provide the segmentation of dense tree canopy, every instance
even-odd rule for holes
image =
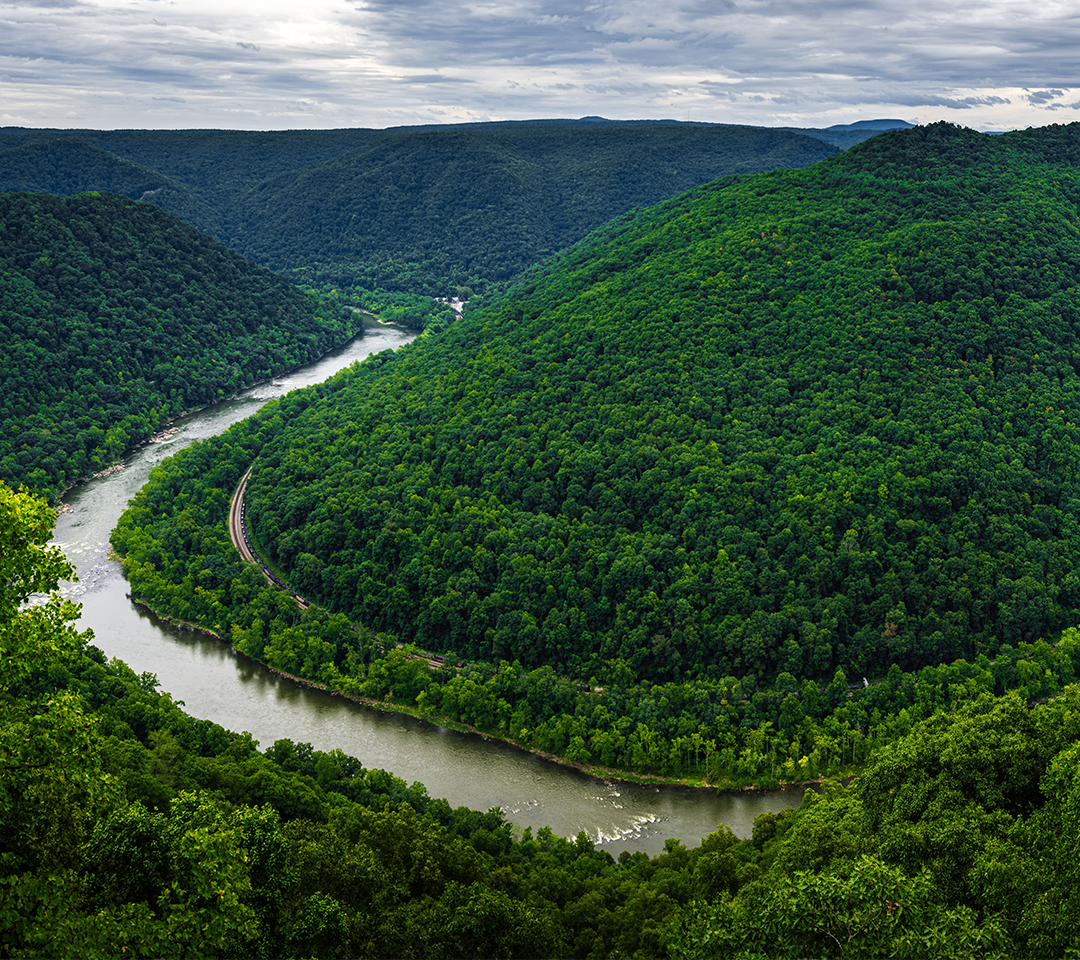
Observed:
[[[219,234],[222,229],[219,215],[194,190],[151,168],[124,159],[102,147],[74,137],[57,137],[46,134],[31,134],[24,136],[0,137],[0,192],[41,192],[64,196],[96,190],[152,202],[206,233]]]
[[[1075,212],[1080,183],[1070,161],[1079,133],[1074,125],[993,138],[943,124],[882,136],[815,167],[713,184],[609,226],[518,286],[497,308],[466,318],[439,338],[416,344],[374,374],[341,378],[261,447],[249,488],[249,518],[264,553],[300,592],[377,630],[472,658],[550,665],[586,676],[608,660],[623,659],[645,678],[791,675],[827,679],[838,666],[858,676],[896,664],[909,668],[1031,641],[1080,617],[1077,457],[1080,452],[1080,325],[1075,303],[1080,257]]]
[[[591,675],[567,676],[546,664],[529,668],[519,662],[433,661],[431,654],[317,605],[301,609],[289,593],[266,581],[255,566],[242,563],[225,525],[231,493],[259,450],[346,378],[379,377],[388,360],[377,356],[323,385],[290,394],[217,437],[191,446],[156,468],[111,535],[134,598],[160,614],[209,630],[277,671],[450,724],[470,727],[607,776],[616,771],[687,780],[733,789],[852,774],[910,732],[916,722],[989,695],[1015,692],[1030,701],[1055,696],[1076,680],[1080,650],[1080,629],[1070,628],[1054,640],[1003,646],[992,661],[986,656],[904,672],[895,662],[881,681],[868,685],[838,668],[828,679],[800,681],[785,670],[772,680],[751,675],[714,677],[707,671],[680,680],[653,684],[623,658],[590,662]],[[303,559],[300,572],[319,571],[314,556]]]
[[[106,658],[70,627],[76,611],[71,603],[19,610],[30,590],[51,590],[71,569],[48,543],[53,517],[43,503],[0,488],[0,664],[0,952],[6,956],[485,957],[943,957],[1064,956],[1078,949],[1076,875],[1080,790],[1077,776],[1080,694],[1076,687],[1032,710],[1015,694],[996,700],[987,694],[934,714],[875,757],[862,777],[847,789],[828,782],[798,810],[758,817],[751,837],[741,840],[721,825],[692,850],[673,838],[656,858],[622,852],[617,862],[583,833],[573,840],[511,827],[497,808],[486,813],[457,808],[337,750],[324,753],[283,738],[261,751],[252,738],[191,717],[157,687],[156,678]]]
[[[27,956],[979,956],[1062,956],[1077,952],[1080,693],[1074,685],[1080,630],[1042,639],[1078,619],[1077,415],[1080,128],[1060,127],[990,138],[942,124],[881,138],[809,170],[719,182],[616,223],[522,281],[512,296],[397,354],[374,357],[165,463],[114,532],[135,596],[229,636],[239,648],[280,669],[491,731],[577,761],[736,782],[806,779],[864,768],[847,788],[828,782],[796,811],[760,818],[747,841],[721,827],[692,850],[673,840],[662,855],[612,858],[588,840],[515,833],[499,812],[458,810],[342,753],[281,740],[268,747],[186,714],[155,682],[87,646],[63,600],[26,608],[30,593],[53,590],[71,568],[48,544],[53,518],[43,503],[0,486],[0,954]],[[257,548],[291,585],[319,603],[304,610],[236,558],[223,525],[231,489],[254,464],[247,510]],[[74,198],[53,218],[55,200],[16,197],[54,239],[29,251],[28,266],[93,234],[76,216],[102,199],[120,223],[132,204],[115,198]],[[61,290],[37,288],[18,274],[5,296],[46,308]],[[111,294],[78,309],[124,341]],[[84,259],[105,289],[123,264],[91,249]],[[436,670],[400,638],[469,659]],[[179,262],[180,302],[191,301],[193,263]]]
[[[43,190],[63,194],[90,189],[108,190],[159,205],[252,258],[299,281],[316,286],[443,296],[458,288],[479,294],[494,281],[503,281],[634,206],[650,204],[721,175],[802,166],[837,152],[835,146],[801,132],[718,125],[595,121],[530,121],[369,130],[258,132],[228,131],[12,131],[0,138],[0,190]]]
[[[784,206],[806,219],[834,193],[845,210],[873,211],[849,200],[884,156],[901,180],[873,180],[884,213],[903,219],[887,198],[944,168],[967,170],[956,195],[991,196],[1050,155],[1068,152],[1073,127],[999,141],[941,126],[876,142],[820,170],[721,185],[610,227],[544,274],[528,278],[505,304],[397,355],[376,357],[317,387],[284,398],[222,436],[184,452],[157,470],[113,534],[135,597],[161,612],[211,629],[276,669],[494,734],[577,763],[734,785],[807,779],[858,768],[924,718],[987,694],[1018,690],[1029,700],[1054,695],[1075,679],[1076,632],[1052,646],[1043,639],[1074,619],[1070,470],[1059,442],[1070,443],[1071,361],[1039,331],[1044,322],[1068,332],[1069,297],[1051,292],[1058,316],[1036,298],[1009,295],[1007,305],[904,302],[894,293],[898,228],[881,245],[836,234],[810,264],[805,247],[761,256],[760,208],[794,194]],[[281,577],[318,605],[304,612],[237,560],[224,525],[229,492],[254,463],[248,514],[256,544]],[[468,660],[461,670],[431,669],[409,642]],[[959,205],[947,227],[979,236],[981,220]],[[771,273],[797,264],[799,292],[790,301]],[[1019,263],[1034,252],[1019,226],[1011,238]],[[979,241],[980,257],[1014,256],[1000,245]],[[853,215],[835,223],[870,236],[871,226]],[[1055,414],[1033,400],[1050,384]],[[973,323],[980,310],[999,312],[996,325]],[[1006,372],[980,350],[1011,358]],[[926,242],[921,257],[953,255]],[[979,166],[997,171],[967,187]]]
[[[315,358],[348,338],[361,324],[354,314],[298,289],[154,207],[111,195],[83,194],[66,199],[40,194],[0,194],[0,338],[5,346],[0,361],[0,480],[14,487],[22,481],[51,494],[109,464],[183,410],[203,406],[242,387]]]
[[[566,124],[548,125],[518,124],[400,132],[320,165],[285,174],[252,190],[244,206],[245,225],[239,247],[252,258],[315,283],[425,289],[439,276],[478,286],[477,281],[504,281],[631,208],[651,204],[719,176],[807,165],[836,151],[820,141],[798,135],[752,128]]]

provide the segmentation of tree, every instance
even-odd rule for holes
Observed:
[[[670,955],[685,958],[728,955],[786,957],[926,957],[1005,956],[1006,937],[997,918],[981,921],[971,908],[949,906],[940,896],[927,872],[911,877],[873,857],[862,857],[846,869],[817,874],[803,871],[777,877],[775,882],[758,887],[746,898],[715,905],[697,904],[690,922],[669,944]]]
[[[77,606],[52,595],[47,604],[23,607],[32,594],[54,592],[62,580],[75,580],[74,569],[57,548],[48,546],[56,516],[44,501],[21,490],[17,493],[5,486],[0,486],[0,682],[5,683],[3,690],[26,678],[32,670],[46,668],[65,649],[73,649],[90,636],[89,632],[79,635],[69,626],[78,618]]]
[[[825,696],[826,701],[831,709],[835,710],[845,703],[848,697],[848,689],[846,676],[842,668],[837,668],[833,678],[826,689]]]
[[[165,955],[183,943],[196,953],[216,954],[257,934],[256,915],[250,904],[250,860],[253,812],[229,817],[206,795],[184,794],[174,800],[169,819],[124,802],[120,786],[103,773],[97,717],[86,712],[79,693],[55,684],[92,634],[75,630],[79,607],[54,593],[62,579],[74,579],[74,570],[57,548],[48,546],[56,515],[43,501],[0,485],[0,825],[0,955],[97,956],[132,950],[141,955]],[[27,604],[35,593],[51,594],[44,603]]]
[[[0,819],[7,827],[0,839],[0,855],[7,873],[40,866],[61,867],[67,854],[82,840],[87,816],[111,791],[111,784],[101,776],[95,721],[85,714],[78,694],[66,690],[45,696],[34,696],[33,678],[48,671],[92,636],[74,629],[79,607],[53,593],[62,579],[74,579],[73,569],[57,548],[47,546],[56,516],[44,501],[0,485],[0,773]],[[51,593],[46,603],[27,605],[27,601],[36,593]]]
[[[0,821],[5,827],[0,833],[0,952],[9,953],[13,943],[24,942],[34,913],[65,898],[69,884],[63,877],[96,812],[114,792],[112,783],[101,775],[96,722],[84,712],[78,694],[68,691],[35,696],[33,681],[90,638],[89,632],[79,633],[73,625],[79,613],[76,605],[52,594],[45,603],[26,605],[32,594],[55,591],[62,579],[74,579],[74,571],[57,548],[47,547],[56,517],[43,500],[0,486]]]

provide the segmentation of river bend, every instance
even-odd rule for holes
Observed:
[[[249,731],[265,748],[281,737],[309,743],[320,750],[340,749],[359,758],[367,768],[385,768],[408,782],[422,781],[431,795],[479,810],[501,807],[511,822],[536,829],[547,824],[558,834],[573,836],[583,830],[616,857],[624,849],[660,853],[666,839],[676,836],[692,847],[723,822],[741,837],[749,835],[755,815],[798,804],[802,791],[730,796],[686,789],[648,787],[597,779],[540,760],[514,748],[441,728],[407,717],[387,714],[277,678],[260,665],[236,656],[225,642],[163,623],[131,602],[118,563],[107,559],[108,536],[129,499],[142,487],[152,467],[195,440],[211,437],[290,390],[317,383],[366,355],[404,346],[414,335],[396,328],[372,324],[361,338],[311,364],[174,423],[177,431],[162,442],[146,444],[127,457],[123,470],[73,489],[65,499],[71,510],[59,516],[55,540],[78,569],[79,583],[65,587],[66,594],[83,605],[80,627],[93,629],[96,643],[108,656],[123,659],[137,672],[149,671],[195,717],[208,718],[233,731]]]

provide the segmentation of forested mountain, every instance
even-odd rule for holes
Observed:
[[[889,130],[910,128],[915,125],[906,121],[895,119],[860,120],[849,124],[838,124],[825,128],[801,128],[795,127],[779,128],[790,132],[804,134],[824,141],[842,149],[846,149]]]
[[[338,750],[323,752],[283,739],[267,746],[185,714],[148,673],[138,674],[92,647],[72,628],[78,608],[55,597],[40,607],[22,603],[32,591],[51,591],[71,570],[48,541],[53,520],[43,503],[0,489],[0,825],[0,954],[23,957],[611,957],[1057,957],[1077,952],[1080,694],[1076,687],[1032,710],[1015,693],[1001,700],[979,695],[952,712],[939,711],[878,755],[853,785],[826,784],[797,810],[759,816],[745,841],[721,825],[692,850],[673,838],[658,857],[623,852],[617,861],[582,832],[576,840],[512,829],[497,808],[485,813],[458,808]]]
[[[389,129],[247,133],[236,131],[32,131],[0,135],[0,188],[66,193],[93,188],[112,191],[159,205],[259,262],[305,283],[443,295],[460,286],[483,290],[489,282],[506,279],[635,206],[653,203],[721,175],[803,166],[835,153],[837,147],[802,133],[735,126],[597,121],[535,121]]]
[[[597,126],[519,126],[402,133],[309,170],[283,176],[254,189],[245,206],[244,252],[277,270],[295,271],[320,283],[399,287],[428,286],[427,275],[453,277],[461,284],[508,279],[633,207],[650,204],[721,175],[806,165],[835,151],[810,138],[750,128],[645,126],[614,124]]]
[[[1080,318],[1077,313],[1080,126],[1053,127],[994,138],[943,124],[880,136],[815,167],[708,185],[607,227],[519,286],[504,302],[400,353],[391,362],[340,378],[265,436],[249,486],[248,516],[259,545],[296,589],[331,610],[430,649],[496,662],[504,658],[588,678],[618,658],[652,681],[685,677],[828,678],[838,666],[856,675],[986,654],[1042,636],[1080,618],[1078,480],[1072,465],[1080,454]]]
[[[192,189],[153,169],[124,159],[107,150],[81,139],[26,136],[22,137],[0,137],[0,192],[41,192],[64,196],[91,191],[105,191],[138,200],[152,201],[155,205],[168,210],[205,233],[221,233],[223,228],[220,214]]]
[[[351,312],[323,303],[152,205],[112,195],[82,194],[66,199],[43,194],[0,194],[0,381],[0,481],[15,487],[22,483],[50,494],[108,464],[183,410],[210,403],[242,387],[316,357],[347,339],[359,323]],[[54,154],[100,159],[97,148],[69,143],[41,144],[39,159]],[[153,188],[154,179],[128,164],[132,185]],[[42,162],[38,173],[44,180],[55,174]]]
[[[228,630],[239,647],[285,669],[459,718],[558,753],[668,771],[800,780],[866,762],[852,785],[826,784],[797,811],[759,818],[749,841],[719,829],[692,850],[672,840],[663,855],[611,857],[588,840],[515,833],[499,813],[454,809],[356,758],[282,740],[268,746],[186,715],[155,683],[86,645],[69,602],[25,603],[72,572],[49,542],[53,519],[44,504],[0,487],[0,948],[3,956],[1044,957],[1077,953],[1080,770],[1080,630],[1067,629],[1052,647],[1039,638],[1078,620],[1078,519],[1080,124],[990,138],[942,124],[883,136],[809,169],[721,181],[620,219],[523,279],[504,302],[267,407],[255,418],[163,465],[114,534],[135,592],[154,590],[169,612]],[[303,326],[315,304],[147,205],[116,197],[0,197],[3,319],[15,317],[20,371],[41,379],[30,399],[52,395],[37,371],[74,338],[52,375],[83,361],[80,408],[62,395],[56,420],[16,418],[24,442],[48,443],[88,408],[112,414],[107,376],[174,333],[152,376],[188,359],[219,323],[265,344],[275,309]],[[231,552],[222,521],[235,480],[254,464],[247,509],[258,546],[292,585],[320,603],[302,611]],[[433,671],[396,637],[482,661]],[[884,682],[851,690],[837,664],[869,673]],[[243,358],[224,352],[212,365],[228,379]],[[169,268],[156,282],[138,272],[149,258]]]

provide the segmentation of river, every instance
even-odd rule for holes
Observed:
[[[479,810],[501,807],[511,822],[536,829],[546,825],[559,834],[572,837],[582,830],[617,857],[623,849],[660,853],[667,838],[679,838],[692,847],[723,822],[739,836],[749,836],[755,815],[797,805],[802,790],[733,796],[686,789],[647,787],[593,778],[541,760],[519,750],[401,716],[386,714],[276,678],[261,666],[236,656],[225,642],[165,624],[131,602],[118,563],[107,559],[108,537],[129,499],[142,487],[152,467],[195,440],[213,436],[287,391],[316,383],[365,356],[407,344],[414,335],[396,328],[371,324],[361,338],[311,364],[174,423],[177,432],[165,441],[144,445],[128,457],[122,470],[72,490],[65,499],[71,509],[58,518],[55,540],[78,570],[79,582],[65,587],[65,593],[82,604],[81,627],[93,629],[97,646],[140,672],[149,671],[195,717],[208,718],[233,731],[247,731],[266,748],[280,737],[310,743],[319,750],[340,749],[359,758],[367,768],[385,768],[408,782],[421,781],[432,796]]]

